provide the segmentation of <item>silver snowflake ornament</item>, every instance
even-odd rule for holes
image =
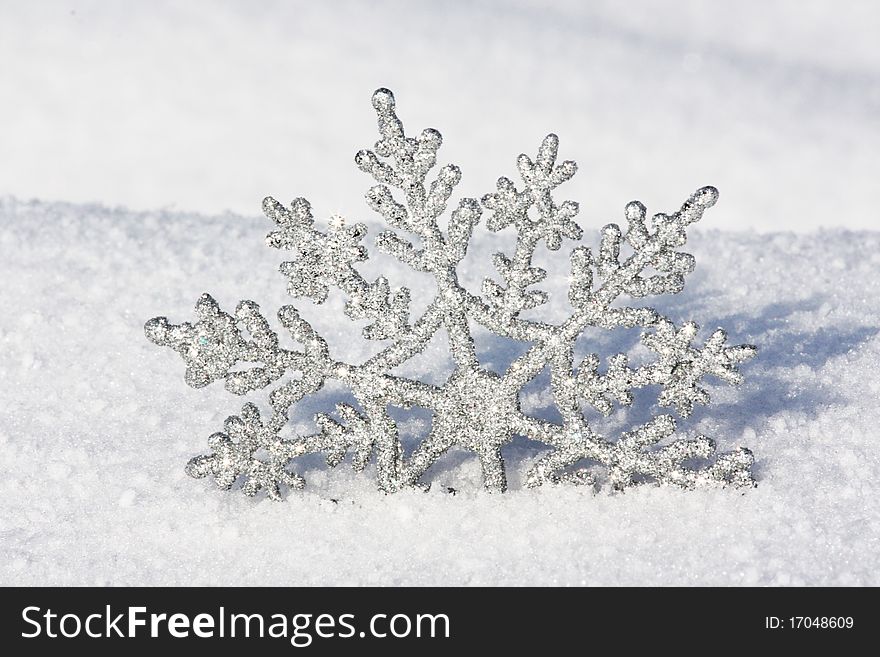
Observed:
[[[295,470],[298,457],[321,452],[331,468],[350,458],[357,472],[373,461],[380,491],[428,487],[428,471],[453,446],[478,456],[487,490],[501,492],[508,486],[502,448],[520,435],[544,444],[547,448],[525,474],[526,486],[562,483],[604,485],[615,491],[648,482],[685,488],[753,485],[751,452],[744,448],[715,456],[715,442],[704,436],[678,437],[672,415],[656,413],[650,421],[611,438],[598,434],[589,420],[590,412],[608,415],[635,402],[634,389],[658,386],[657,406],[673,408],[682,418],[710,400],[707,384],[742,382],[738,366],[757,353],[752,345],[727,346],[727,334],[720,328],[697,347],[698,326],[690,321],[677,326],[652,308],[628,305],[626,300],[679,293],[696,265],[693,256],[680,250],[687,240],[687,230],[717,201],[718,191],[708,186],[695,191],[676,212],[649,217],[643,204],[633,201],[625,207],[626,230],[613,223],[603,228],[597,253],[582,245],[571,251],[568,298],[573,311],[557,325],[521,316],[549,301],[548,292],[536,288],[548,274],[532,262],[539,246],[557,252],[565,240],[579,241],[578,204],[553,194],[578,171],[574,161],[558,162],[559,138],[551,133],[543,140],[534,159],[524,154],[516,159],[520,183],[503,176],[483,199],[463,198],[446,211],[462,173],[456,165],[436,166],[442,137],[434,128],[407,137],[390,90],[378,89],[371,100],[378,119],[379,141],[355,155],[356,166],[376,181],[366,192],[366,202],[389,226],[374,238],[377,250],[434,279],[435,294],[422,314],[411,318],[409,289],[381,276],[370,282],[356,268],[368,258],[366,225],[332,217],[324,230],[316,226],[309,201],[297,197],[288,207],[270,197],[263,200],[263,212],[275,225],[266,243],[289,254],[280,267],[291,296],[322,304],[335,289],[345,297],[345,316],[364,323],[363,338],[383,343],[378,353],[360,364],[336,360],[325,341],[292,305],[281,307],[276,317],[291,339],[280,336],[253,301],[241,301],[230,315],[207,293],[196,302],[196,323],[171,324],[164,316],[147,321],[145,332],[150,341],[177,351],[186,363],[185,382],[197,388],[222,379],[228,391],[241,396],[268,387],[270,411],[264,418],[251,402],[207,440],[210,452],[190,460],[186,472],[195,477],[211,476],[222,489],[239,484],[247,496],[263,491],[272,499],[281,500],[285,489],[301,489],[306,482]],[[463,287],[456,274],[486,208],[489,231],[515,230],[515,251],[492,256],[497,276],[485,280],[478,294]],[[574,343],[587,327],[607,329],[642,327],[642,343],[655,358],[634,368],[625,354],[589,354],[574,366]],[[281,437],[292,407],[302,399],[319,391],[329,379],[349,388],[357,404],[337,403],[335,414],[317,413],[312,434]],[[442,385],[390,373],[422,352],[439,331],[447,333],[454,370]],[[527,343],[527,350],[501,374],[481,366],[470,329],[474,322],[496,336]],[[562,420],[555,423],[522,411],[521,390],[546,369],[550,370],[552,398]],[[429,409],[432,425],[410,455],[406,457],[390,407]]]

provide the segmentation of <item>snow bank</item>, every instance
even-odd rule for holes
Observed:
[[[714,218],[716,227],[770,231],[825,227],[877,228],[875,196],[880,144],[880,42],[876,35],[880,6],[875,2],[820,0],[749,0],[710,4],[700,0],[601,2],[527,0],[448,3],[376,0],[369,2],[173,2],[125,3],[89,0],[45,1],[4,5],[0,31],[0,85],[10,100],[0,104],[0,194],[79,202],[97,201],[142,209],[166,207],[217,214],[227,210],[248,215],[265,194],[321,198],[341,209],[360,207],[361,177],[350,162],[357,149],[372,145],[375,121],[368,97],[380,85],[397,93],[403,119],[413,131],[433,125],[445,134],[443,159],[463,166],[465,194],[484,193],[520,152],[533,152],[547,131],[561,135],[561,156],[578,160],[582,172],[572,183],[574,196],[603,216],[616,212],[621,201],[638,195],[650,205],[672,206],[681,190],[710,183],[724,190],[727,199]]]
[[[303,465],[309,487],[282,504],[225,493],[183,474],[183,464],[242,402],[215,385],[200,391],[186,388],[179,358],[146,342],[143,321],[161,313],[176,321],[190,318],[197,295],[208,290],[226,307],[250,297],[270,313],[290,300],[276,268],[281,256],[262,245],[270,222],[257,217],[131,211],[88,205],[0,200],[0,351],[0,468],[0,584],[880,584],[880,463],[877,421],[880,386],[880,233],[837,230],[806,234],[729,232],[710,229],[728,198],[723,187],[721,201],[688,243],[699,264],[684,293],[659,305],[672,319],[728,328],[732,342],[754,342],[762,348],[757,359],[743,368],[747,381],[740,389],[712,388],[714,403],[680,424],[681,429],[713,436],[722,450],[745,444],[756,452],[757,490],[683,493],[654,487],[611,496],[563,486],[523,491],[518,475],[535,456],[534,445],[519,440],[507,448],[512,491],[493,497],[480,490],[477,462],[452,453],[430,472],[430,493],[377,494],[369,474],[356,475],[344,465],[328,472],[317,458]],[[307,302],[296,303],[343,358],[364,358],[374,346],[355,339],[359,328],[341,315],[341,299],[333,298],[318,312]],[[482,276],[487,258],[506,240],[478,230],[463,279],[472,286]],[[477,341],[487,365],[502,368],[521,347],[484,336]],[[293,427],[305,431],[314,412],[328,408],[341,391],[331,389],[297,407]],[[450,363],[441,343],[411,368],[437,378]],[[366,270],[421,289],[409,271],[378,258]],[[608,216],[585,206],[580,221],[592,245]],[[601,351],[633,344],[626,330],[620,336],[588,335],[583,340]],[[564,298],[564,268],[556,257],[546,288]],[[410,436],[424,427],[427,417],[415,413],[405,425]],[[524,403],[538,414],[546,402],[536,390]],[[548,310],[557,319],[566,309],[558,303]],[[313,196],[317,217],[329,214]],[[677,203],[693,189],[678,189]]]

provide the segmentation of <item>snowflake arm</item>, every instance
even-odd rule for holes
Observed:
[[[242,492],[251,497],[261,490],[265,490],[269,498],[278,501],[282,499],[279,484],[300,490],[305,483],[302,478],[286,469],[290,459],[303,453],[302,445],[295,441],[285,441],[279,438],[276,431],[268,424],[262,423],[259,411],[255,405],[249,403],[244,405],[240,415],[227,418],[224,432],[214,433],[207,442],[213,453],[196,457],[190,460],[186,469],[191,476],[199,478],[211,475],[219,487],[229,490],[240,477],[244,479]],[[264,451],[267,455],[264,459],[257,456],[258,451]]]
[[[572,178],[578,168],[572,160],[556,165],[558,150],[558,137],[552,133],[543,140],[534,163],[525,153],[518,156],[517,165],[525,188],[520,192],[511,180],[505,177],[499,178],[496,192],[484,195],[482,204],[493,213],[486,223],[489,230],[498,231],[512,225],[517,230],[517,241],[514,255],[511,259],[502,253],[496,253],[492,260],[505,284],[486,278],[482,290],[484,298],[495,315],[491,324],[512,322],[521,311],[535,308],[547,302],[548,296],[544,291],[526,289],[544,279],[548,272],[532,265],[532,256],[542,239],[549,250],[559,250],[564,236],[576,240],[581,238],[583,230],[572,220],[578,211],[578,204],[572,201],[565,201],[557,205],[551,193],[556,187]]]
[[[290,351],[279,347],[278,337],[261,314],[258,305],[250,301],[243,301],[238,304],[234,315],[223,312],[213,297],[205,292],[196,303],[195,312],[198,319],[194,324],[186,322],[179,325],[170,324],[166,317],[157,317],[148,321],[145,327],[146,336],[157,345],[170,347],[180,354],[187,366],[185,376],[186,383],[195,388],[203,387],[218,379],[224,379],[226,388],[234,394],[242,394],[274,383],[289,369],[311,369],[323,347],[323,340],[310,333],[305,351]],[[295,312],[289,307],[281,310],[282,323],[289,325]],[[261,365],[245,370],[233,370],[238,362]]]
[[[436,129],[427,128],[416,138],[406,137],[402,123],[395,113],[395,98],[388,89],[379,89],[373,95],[372,102],[377,115],[380,138],[373,150],[363,150],[356,153],[355,162],[361,170],[371,175],[379,184],[367,191],[367,201],[372,209],[382,215],[389,225],[414,233],[430,242],[443,241],[436,219],[442,214],[454,188],[460,180],[462,171],[455,165],[445,165],[427,190],[425,186],[427,174],[436,165],[437,153],[442,143],[442,136]],[[394,199],[389,186],[405,191],[407,206],[402,205]]]
[[[469,331],[461,329],[466,323],[463,292],[457,283],[454,267],[464,256],[473,230],[480,218],[480,208],[475,199],[462,199],[452,214],[445,236],[437,223],[461,177],[461,170],[455,165],[442,166],[433,182],[426,184],[428,174],[435,165],[442,138],[437,129],[424,129],[417,138],[407,137],[402,123],[396,114],[394,95],[386,89],[379,89],[373,95],[373,105],[377,115],[380,138],[373,150],[361,150],[354,159],[361,170],[371,175],[379,184],[369,189],[366,195],[368,205],[383,217],[390,226],[413,233],[423,241],[420,249],[393,231],[383,231],[377,238],[377,247],[417,270],[432,273],[437,283],[437,296],[422,318],[416,321],[413,330],[380,353],[372,362],[387,368],[397,365],[422,349],[441,326],[448,328],[454,357],[459,366],[469,366],[477,361]],[[404,192],[405,205],[398,202],[391,191],[392,187]]]
[[[661,406],[674,406],[680,415],[685,418],[692,413],[694,404],[709,404],[709,393],[699,385],[703,377],[711,375],[730,385],[739,385],[743,380],[737,366],[756,355],[758,349],[752,345],[725,346],[727,335],[723,329],[716,330],[701,349],[690,346],[699,328],[694,322],[685,323],[679,330],[667,319],[661,318],[657,322],[653,333],[646,332],[642,336],[642,343],[659,356],[657,361],[635,370],[629,368],[627,355],[618,353],[609,359],[606,374],[598,373],[600,361],[598,354],[589,354],[580,364],[575,380],[579,395],[598,411],[607,416],[613,411],[612,399],[623,405],[629,405],[633,402],[632,389],[655,384],[663,388],[658,400]]]
[[[336,217],[330,221],[327,234],[314,229],[310,204],[303,198],[294,199],[289,210],[270,196],[263,201],[264,212],[279,228],[267,235],[267,244],[272,247],[292,251],[293,259],[280,264],[280,271],[288,278],[288,292],[294,297],[307,297],[320,304],[326,300],[331,286],[338,287],[350,297],[345,306],[345,315],[354,320],[368,319],[374,322],[363,329],[363,336],[369,340],[383,340],[400,335],[408,331],[410,292],[404,287],[392,291],[387,278],[381,277],[371,283],[365,280],[354,267],[368,258],[367,249],[359,243],[367,233],[367,227],[361,223],[347,225],[343,219]]]
[[[526,479],[527,486],[533,487],[548,483],[593,483],[594,477],[586,468],[566,470],[581,461],[595,462],[604,467],[612,487],[621,490],[645,481],[688,489],[725,486],[748,487],[755,485],[749,469],[754,461],[751,451],[743,448],[719,455],[707,467],[695,468],[688,467],[687,462],[694,459],[707,460],[715,453],[715,442],[703,436],[667,441],[675,432],[675,420],[669,415],[660,415],[644,425],[622,434],[616,442],[609,442],[589,430],[581,431],[568,430],[555,424],[524,416],[517,417],[518,430],[524,435],[537,436],[544,442],[557,445],[556,449],[538,461],[528,473]],[[658,448],[657,444],[664,440],[668,443]]]
[[[661,406],[675,406],[681,416],[686,417],[692,413],[694,404],[708,404],[710,400],[709,393],[699,385],[704,376],[711,375],[731,385],[739,385],[742,381],[742,376],[736,366],[757,355],[757,347],[748,344],[726,347],[727,333],[722,329],[717,329],[708,339],[703,348],[697,349],[691,346],[699,327],[694,322],[687,322],[678,330],[672,322],[664,318],[659,321],[654,333],[645,333],[642,337],[642,343],[660,356],[657,362],[644,368],[635,375],[635,380],[643,384],[656,383],[662,385],[663,389],[658,401]]]

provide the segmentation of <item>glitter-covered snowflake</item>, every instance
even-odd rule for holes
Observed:
[[[679,293],[695,259],[677,250],[686,243],[686,229],[718,200],[715,188],[700,188],[674,214],[656,214],[648,222],[644,205],[634,201],[626,206],[627,231],[613,224],[604,227],[598,254],[581,245],[571,253],[570,316],[559,325],[523,319],[521,313],[547,302],[547,293],[532,288],[548,273],[531,262],[539,243],[556,252],[565,238],[580,240],[577,202],[555,200],[553,191],[577,172],[574,161],[557,162],[558,138],[551,133],[544,139],[534,160],[523,154],[517,160],[522,188],[504,176],[484,199],[461,198],[442,230],[439,221],[462,174],[457,166],[445,164],[428,184],[443,138],[431,128],[409,138],[396,114],[393,93],[381,88],[372,95],[381,137],[373,148],[356,153],[356,165],[378,182],[366,194],[367,203],[392,228],[376,236],[376,248],[436,280],[436,295],[419,318],[409,317],[410,292],[406,287],[393,288],[384,277],[368,282],[355,267],[369,256],[361,242],[368,228],[333,218],[325,233],[315,228],[310,203],[297,197],[288,208],[269,196],[262,210],[277,226],[267,237],[268,245],[291,252],[290,260],[280,265],[291,295],[322,303],[334,287],[348,296],[344,312],[351,320],[367,320],[363,338],[387,343],[381,351],[360,365],[334,360],[324,339],[290,305],[280,308],[277,319],[301,348],[287,349],[255,303],[243,300],[230,316],[206,293],[196,304],[197,322],[172,325],[162,316],[146,322],[145,333],[152,342],[174,348],[186,362],[186,383],[199,388],[222,378],[228,391],[240,395],[275,385],[269,397],[272,413],[264,419],[250,402],[209,439],[211,453],[191,459],[186,470],[195,477],[212,476],[223,489],[242,479],[242,491],[251,496],[263,488],[272,499],[281,499],[281,487],[302,488],[304,480],[290,469],[296,457],[321,451],[333,467],[351,453],[355,470],[362,470],[374,454],[379,489],[389,492],[420,485],[427,470],[452,446],[474,452],[480,458],[485,486],[489,491],[505,491],[506,475],[500,449],[519,434],[551,448],[526,474],[529,487],[551,482],[591,483],[599,465],[615,489],[649,481],[688,488],[713,485],[751,486],[752,454],[746,448],[708,460],[716,449],[709,437],[674,438],[675,420],[664,413],[610,441],[595,432],[583,414],[586,405],[608,416],[616,406],[633,403],[633,388],[660,386],[658,403],[686,416],[710,399],[701,382],[707,374],[734,385],[742,380],[736,366],[757,353],[753,345],[726,346],[726,332],[717,329],[702,346],[694,346],[699,327],[690,321],[678,327],[651,308],[611,305],[620,299]],[[518,235],[514,254],[493,256],[500,280],[485,280],[480,296],[461,287],[456,274],[484,208],[490,211],[486,226],[493,232],[512,226]],[[574,342],[586,327],[644,327],[642,342],[658,358],[633,370],[624,354],[612,355],[604,369],[596,353],[574,365]],[[314,435],[281,438],[291,407],[332,378],[348,386],[361,408],[338,403],[337,418],[318,413]],[[388,373],[423,351],[434,335],[445,328],[456,369],[440,386]],[[500,375],[480,366],[469,326],[470,319],[497,335],[531,345]],[[405,459],[397,429],[388,408],[418,406],[432,411],[432,429],[409,457]],[[525,414],[520,407],[520,391],[544,369],[549,367],[553,400],[563,419],[561,425]]]

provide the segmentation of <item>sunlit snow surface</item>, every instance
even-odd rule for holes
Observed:
[[[481,490],[478,462],[453,452],[428,473],[433,489],[387,496],[376,492],[371,469],[357,475],[345,464],[329,472],[317,457],[302,465],[309,486],[281,504],[220,491],[209,482],[185,477],[183,465],[243,402],[216,385],[197,391],[185,386],[180,358],[147,342],[142,322],[157,313],[188,320],[199,293],[209,290],[225,307],[250,297],[270,312],[290,300],[275,266],[280,257],[262,244],[269,221],[255,217],[138,213],[91,206],[6,201],[0,206],[2,270],[0,333],[3,418],[0,428],[2,583],[444,584],[877,583],[880,492],[877,419],[880,295],[880,233],[834,231],[805,235],[698,231],[688,244],[699,264],[684,293],[659,306],[673,319],[697,319],[706,330],[725,325],[734,340],[760,344],[760,356],[743,368],[747,381],[741,388],[713,387],[716,404],[698,409],[680,428],[713,436],[722,449],[748,444],[756,453],[757,490],[683,493],[672,489],[647,489],[612,495],[573,488],[522,489],[520,473],[535,456],[535,445],[520,441],[506,448],[513,490],[499,497]],[[320,307],[297,303],[339,355],[357,361],[377,346],[360,341],[337,296]],[[295,410],[293,427],[307,432],[313,412],[329,409],[346,391],[328,388]],[[408,370],[435,381],[450,364],[441,339]],[[517,345],[482,335],[477,345],[488,366],[501,368],[519,351]],[[499,244],[494,235],[479,230],[467,260],[472,278]],[[627,349],[636,337],[627,331],[584,336],[584,349]],[[426,292],[403,267],[379,258],[369,264]],[[523,398],[529,412],[549,414],[549,398],[537,389]],[[400,419],[409,444],[428,421],[417,413]],[[564,301],[564,267],[557,267],[545,285]],[[567,311],[562,301],[546,311],[557,320]]]
[[[0,82],[7,92],[0,114],[0,584],[880,584],[880,237],[875,195],[880,155],[880,68],[874,3],[778,2],[693,2],[460,3],[440,11],[435,3],[261,3],[155,3],[133,6],[96,2],[4,3],[0,23]],[[257,215],[262,197],[309,197],[319,223],[336,212],[378,228],[361,197],[371,182],[353,164],[353,154],[376,140],[370,93],[383,84],[394,90],[407,128],[438,127],[446,137],[439,160],[461,165],[464,176],[456,195],[482,196],[551,130],[560,135],[560,158],[578,160],[581,171],[559,194],[580,201],[584,243],[595,247],[602,224],[622,220],[625,202],[640,198],[651,212],[672,211],[700,185],[716,185],[722,197],[693,231],[686,249],[698,260],[684,293],[655,304],[674,321],[696,320],[703,338],[720,325],[733,343],[756,343],[761,353],[743,368],[743,387],[712,386],[713,403],[678,424],[683,433],[710,435],[722,450],[748,445],[756,454],[756,490],[693,492],[648,488],[612,495],[583,488],[522,489],[521,475],[538,455],[536,444],[519,440],[505,449],[512,491],[500,497],[482,492],[477,460],[452,452],[428,473],[430,493],[378,494],[371,469],[357,475],[345,463],[331,471],[315,456],[299,466],[308,486],[282,504],[226,492],[184,475],[184,465],[243,403],[216,384],[198,391],[184,385],[181,359],[145,340],[142,324],[156,314],[189,321],[197,296],[208,291],[228,310],[247,297],[272,316],[279,306],[295,302],[339,357],[358,362],[377,350],[343,314],[339,295],[319,307],[289,298],[277,266],[284,256],[263,246],[271,222]],[[512,248],[511,233],[491,234],[479,227],[460,277],[473,292],[490,272],[490,254]],[[412,287],[415,313],[426,303],[430,283],[374,251],[362,272]],[[553,299],[540,313],[553,322],[566,317],[566,247],[555,256],[539,252]],[[639,331],[590,331],[578,344],[579,353],[631,351]],[[329,387],[296,406],[290,431],[311,432],[311,415],[346,397],[345,389]],[[405,373],[440,382],[450,366],[446,345],[440,338]],[[487,368],[501,370],[525,347],[478,333],[477,347]],[[656,390],[638,396],[635,409],[596,424],[607,435],[647,419]],[[522,394],[525,410],[554,420],[544,378]],[[397,415],[408,449],[429,424],[427,413]]]

